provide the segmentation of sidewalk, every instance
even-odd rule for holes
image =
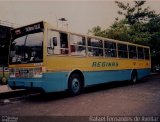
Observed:
[[[13,97],[21,96],[28,93],[28,91],[24,89],[21,89],[13,90],[7,85],[0,85],[0,99],[5,99]]]
[[[10,89],[8,85],[0,85],[0,94],[6,92],[10,92],[15,90],[11,90],[11,87]]]

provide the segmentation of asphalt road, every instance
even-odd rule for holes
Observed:
[[[151,76],[144,79],[138,83],[134,85],[130,85],[126,82],[116,82],[100,85],[85,89],[84,93],[78,96],[72,97],[68,96],[66,92],[55,93],[44,95],[36,95],[28,97],[24,97],[23,99],[19,99],[12,101],[12,100],[6,104],[0,106],[0,116],[87,116],[98,115],[121,116],[160,116],[160,74],[155,76]]]

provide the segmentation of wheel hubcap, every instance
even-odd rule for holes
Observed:
[[[74,78],[72,82],[72,89],[74,93],[78,92],[79,88],[79,80],[76,78]]]

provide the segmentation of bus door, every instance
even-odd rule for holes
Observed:
[[[68,54],[69,53],[68,46],[68,34],[64,33],[60,33],[60,37],[61,51],[62,56],[64,54]]]
[[[47,54],[49,55],[58,54],[63,55],[68,54],[69,50],[68,52],[68,34],[57,31],[55,31],[49,30],[48,33],[47,48]]]

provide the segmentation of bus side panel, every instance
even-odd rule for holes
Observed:
[[[131,74],[132,70],[131,69],[129,70],[118,70],[100,71],[84,72],[85,82],[85,86],[87,86],[101,83],[105,83],[115,81],[119,81],[130,80],[131,78]],[[149,75],[150,71],[150,69],[139,69],[137,70],[138,76],[138,78],[142,78],[148,75]]]
[[[141,69],[137,70],[138,75],[138,79],[140,79],[150,74],[151,73],[151,69],[149,68],[145,69]]]
[[[85,86],[87,86],[97,84],[110,82],[115,81],[120,81],[129,80],[131,79],[131,75],[132,69],[128,70],[120,70],[98,71],[88,71],[83,72],[85,80]],[[68,89],[68,72],[51,72],[49,73],[45,73],[44,75],[45,81],[42,86],[45,91],[48,92],[64,91],[64,90]],[[138,77],[139,79],[144,77],[150,74],[150,69],[148,68],[146,69],[137,69]]]
[[[95,84],[104,83],[115,81],[121,81],[130,79],[131,70],[110,70],[108,71],[98,71],[86,72],[84,73],[85,81],[85,86],[91,85]]]
[[[63,91],[67,89],[68,87],[68,72],[51,72],[49,73],[50,72],[44,74],[45,80],[43,83],[43,86],[42,86],[45,90],[47,92],[52,92]]]

